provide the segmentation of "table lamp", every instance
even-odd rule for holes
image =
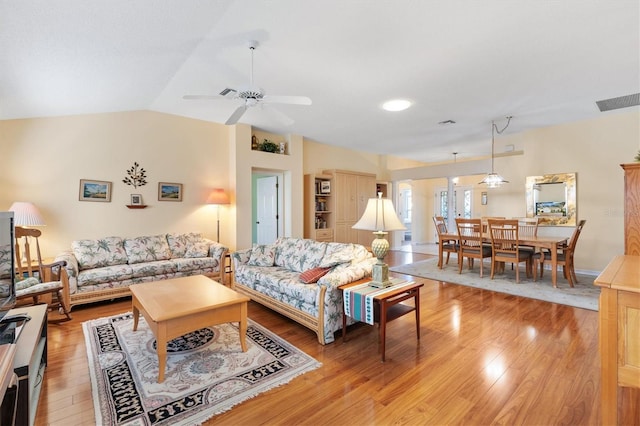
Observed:
[[[219,211],[220,207],[218,206],[223,205],[230,204],[229,198],[226,192],[221,188],[214,188],[210,194],[207,200],[207,204],[211,204],[216,206],[217,218],[217,242],[221,241],[219,240],[220,231],[220,216]]]
[[[381,288],[391,286],[392,284],[388,277],[388,265],[384,263],[384,258],[387,254],[389,250],[389,243],[385,237],[389,231],[404,230],[406,229],[399,219],[395,211],[391,199],[382,199],[382,193],[378,193],[378,198],[373,198],[369,199],[364,213],[358,222],[351,227],[354,229],[367,230],[371,230],[376,237],[373,241],[371,247],[373,253],[377,259],[377,263],[373,265],[371,286]]]

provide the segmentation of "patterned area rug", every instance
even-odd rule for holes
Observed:
[[[466,262],[461,274],[458,274],[458,266],[455,257],[442,269],[437,268],[437,258],[425,260],[409,264],[389,268],[390,271],[405,274],[493,291],[591,310],[598,311],[600,289],[593,284],[595,276],[577,274],[579,282],[572,288],[563,276],[561,267],[558,269],[557,288],[554,288],[551,282],[551,271],[545,269],[543,278],[538,277],[538,281],[534,283],[533,278],[527,278],[522,265],[520,269],[520,284],[515,283],[515,272],[507,265],[504,274],[495,275],[493,281],[490,277],[490,263],[484,262],[484,277],[480,278],[478,261],[476,260],[473,270],[469,271]]]
[[[320,363],[258,324],[248,319],[247,352],[242,352],[239,341],[237,324],[224,324],[201,329],[171,341],[168,345],[166,378],[162,384],[157,384],[158,368],[155,339],[144,318],[140,317],[138,331],[132,332],[133,318],[131,313],[84,322],[83,327],[87,349],[97,425],[188,425],[199,424],[211,417],[230,409],[235,405],[268,390],[286,383],[297,376],[320,367]]]

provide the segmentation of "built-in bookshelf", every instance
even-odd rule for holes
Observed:
[[[305,203],[304,214],[305,218],[304,229],[304,237],[319,241],[334,241],[333,220],[333,177],[329,175],[321,175],[309,174],[304,176],[305,182]]]

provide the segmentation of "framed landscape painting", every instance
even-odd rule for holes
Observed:
[[[98,181],[96,180],[80,179],[79,200],[82,201],[111,202],[111,193],[112,183],[107,181]]]
[[[183,185],[179,183],[172,183],[160,182],[158,185],[158,201],[182,201],[183,190],[182,187]]]

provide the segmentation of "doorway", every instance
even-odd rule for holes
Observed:
[[[448,227],[448,232],[453,232],[450,224],[455,224],[455,218],[473,218],[473,188],[468,186],[455,186],[453,192],[453,199],[451,204],[449,198],[449,192],[447,188],[437,188],[434,195],[434,215],[443,217]],[[437,233],[435,233],[435,240],[438,241]],[[452,212],[449,211],[451,205]]]

